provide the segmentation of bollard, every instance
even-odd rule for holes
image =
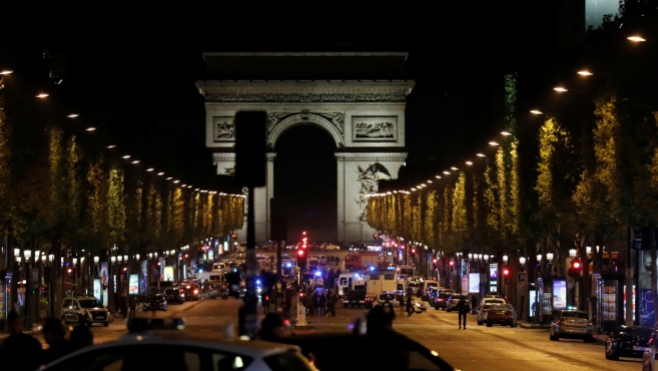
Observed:
[[[299,295],[298,293],[297,302],[297,317],[296,326],[307,326],[306,319],[305,320],[306,313],[306,309],[304,305],[300,303]]]

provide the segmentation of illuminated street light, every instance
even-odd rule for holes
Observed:
[[[443,171],[443,174],[448,175],[450,175],[450,172],[447,171]]]
[[[482,153],[477,153],[476,155],[477,157],[481,157],[482,158],[487,156]]]
[[[466,161],[465,164],[469,166],[472,166],[473,164],[473,162],[471,161]]]
[[[37,98],[44,99],[50,96],[48,95],[50,94],[44,93],[40,93],[36,95]]]
[[[531,110],[530,109],[530,113],[536,115],[542,115],[543,113],[542,111],[535,109]]]
[[[159,176],[163,176],[164,174],[164,172],[160,172],[156,174]]]
[[[561,86],[559,86],[552,89],[555,91],[561,93],[563,93],[569,91],[565,88]]]
[[[107,149],[111,149],[116,148],[116,145],[113,144],[111,145],[106,146]]]
[[[591,76],[593,75],[590,71],[586,70],[581,70],[576,73],[582,76]]]
[[[122,156],[123,159],[127,159],[131,158],[131,155],[126,155]]]
[[[145,170],[148,172],[153,172],[154,170],[154,168],[149,168]]]
[[[13,71],[11,70],[0,70],[0,75],[8,75],[13,73]]]
[[[136,160],[132,161],[132,164],[138,164],[141,162],[139,160]]]
[[[96,131],[98,129],[95,127],[89,127],[85,129],[85,131],[90,132]]]
[[[70,114],[66,117],[71,118],[75,118],[79,117],[79,114],[73,113],[71,114]]]
[[[498,143],[494,141],[490,141],[488,144],[492,146],[499,146],[499,143]]]
[[[627,37],[627,39],[633,42],[644,42],[647,40],[638,35],[634,35],[632,36]]]
[[[502,131],[500,134],[504,136],[508,136],[512,135],[510,132],[506,131]]]
[[[449,168],[454,171],[458,171],[458,168],[457,168],[453,166],[454,167]]]
[[[436,175],[435,177],[436,179],[440,179],[443,178],[439,175]]]

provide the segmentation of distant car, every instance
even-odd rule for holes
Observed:
[[[550,328],[550,341],[557,341],[561,338],[578,338],[582,339],[586,342],[594,342],[593,333],[593,325],[587,312],[575,310],[560,310],[555,318],[551,323]]]
[[[62,303],[62,316],[61,320],[66,324],[73,323],[90,326],[95,323],[101,324],[107,327],[111,319],[111,315],[108,309],[102,305],[100,301],[95,296],[69,296],[64,299]]]
[[[468,295],[454,294],[452,295],[451,295],[447,302],[446,307],[446,311],[449,312],[455,311],[458,303],[463,300],[469,303],[469,309],[470,307],[470,302],[469,297]]]
[[[511,327],[517,327],[517,314],[515,310],[511,304],[486,304],[485,306],[492,305],[488,310],[484,311],[483,317],[483,321],[487,324],[487,327],[491,327],[495,324],[499,324],[504,326],[508,325]]]
[[[611,360],[617,360],[621,357],[638,358],[642,358],[645,351],[649,349],[650,338],[652,339],[653,328],[641,326],[622,326],[617,331],[611,332],[606,340],[605,351],[605,358]]]
[[[167,311],[167,302],[165,298],[162,294],[151,294],[147,295],[143,303],[143,311],[150,311],[154,306],[156,310]]]
[[[450,289],[438,289],[438,296],[435,297],[433,307],[437,310],[441,309],[446,310],[449,298],[454,294],[454,290]]]
[[[394,306],[406,305],[405,299],[406,301],[405,294],[401,291],[395,291],[393,292],[382,292],[376,296],[373,305],[380,305],[384,304],[387,300]]]
[[[200,288],[201,287],[197,284],[191,283],[192,284],[187,284],[185,287],[185,300],[199,300]]]
[[[163,292],[163,294],[165,298],[168,303],[176,303],[181,304],[185,302],[185,299],[184,290],[179,289],[179,287],[173,287],[171,288],[166,288]]]

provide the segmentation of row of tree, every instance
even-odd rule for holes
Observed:
[[[409,192],[384,187],[382,194],[368,198],[367,221],[374,228],[408,240],[421,242],[436,250],[445,252],[504,253],[520,250],[529,257],[549,249],[563,262],[569,249],[576,248],[583,257],[585,246],[606,246],[608,252],[616,244],[624,244],[629,226],[655,226],[658,220],[658,78],[653,68],[658,60],[657,48],[652,45],[658,38],[657,22],[658,8],[655,1],[623,2],[618,17],[606,17],[601,27],[588,31],[576,61],[589,60],[594,74],[583,88],[545,102],[552,104],[543,113],[542,125],[536,125],[518,105],[524,74],[512,74],[505,77],[505,129],[514,135],[503,137],[494,152],[465,168]],[[630,43],[625,37],[640,31],[648,42],[636,45]],[[593,257],[597,271],[605,270],[602,248]],[[568,63],[561,67],[572,74],[583,65]]]
[[[244,197],[184,187],[111,153],[102,145],[98,136],[81,134],[80,129],[57,120],[48,106],[36,104],[28,108],[20,101],[25,99],[18,89],[7,92],[5,80],[0,77],[0,227],[8,237],[7,243],[16,247],[56,254],[58,261],[61,254],[75,254],[83,251],[102,256],[105,251],[115,245],[119,246],[123,254],[145,253],[170,249],[214,236],[225,235],[242,227],[244,212]]]

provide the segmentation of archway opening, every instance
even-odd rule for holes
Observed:
[[[285,131],[277,140],[275,145],[276,155],[274,166],[274,198],[272,206],[272,238],[279,236],[290,244],[299,242],[303,231],[307,231],[310,240],[318,243],[327,242],[335,243],[337,236],[337,167],[334,153],[336,149],[334,139],[323,129],[315,125],[307,124],[299,124]]]

